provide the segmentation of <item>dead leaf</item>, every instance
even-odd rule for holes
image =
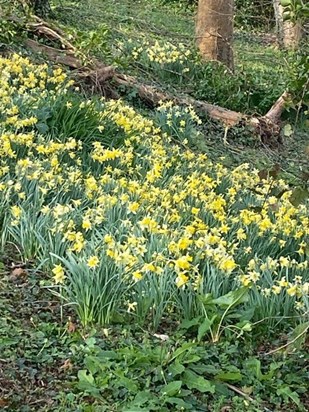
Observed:
[[[163,341],[167,341],[169,338],[169,336],[168,335],[160,334],[154,334],[153,336]]]
[[[69,370],[73,368],[73,366],[70,360],[71,359],[67,359],[60,368],[60,370]]]
[[[28,273],[26,269],[19,267],[15,267],[11,272],[11,278],[16,280],[19,279],[24,278],[28,276]]]
[[[8,405],[9,403],[10,402],[6,399],[0,398],[0,407],[4,407]]]
[[[274,178],[275,179],[277,178],[281,170],[281,168],[280,164],[276,163],[273,168],[269,171],[269,176]]]
[[[278,176],[281,170],[281,168],[280,164],[276,163],[277,164],[274,164],[273,168],[269,170],[267,169],[260,170],[258,173],[258,175],[261,181],[263,180],[267,180],[270,176],[271,177],[275,180]]]
[[[71,320],[70,318],[67,325],[67,329],[68,333],[74,333],[76,329],[76,326]]]

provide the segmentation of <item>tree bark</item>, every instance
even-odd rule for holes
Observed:
[[[202,56],[205,60],[215,60],[223,63],[232,70],[234,69],[233,44],[234,0],[199,0],[198,5],[198,10],[196,24],[196,42]]]
[[[280,47],[290,50],[294,50],[298,48],[302,35],[302,27],[301,23],[297,21],[295,22],[288,20],[284,20],[284,9],[281,4],[281,0],[273,0],[274,7],[276,20],[276,25],[277,37]]]

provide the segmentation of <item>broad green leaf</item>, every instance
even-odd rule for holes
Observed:
[[[188,330],[189,329],[193,326],[196,326],[200,324],[200,318],[195,318],[191,320],[184,319],[186,320],[183,320],[179,327],[179,329],[184,329]]]
[[[44,134],[48,132],[49,131],[49,127],[46,123],[40,122],[39,121],[36,125],[36,129],[37,129],[39,133]]]
[[[300,399],[297,393],[296,392],[291,390],[289,386],[284,386],[280,388],[276,392],[278,396],[284,395],[283,396],[292,400],[296,405],[300,406]]]
[[[175,359],[196,345],[194,342],[186,342],[179,348],[175,351],[170,361],[174,360]]]
[[[133,402],[129,404],[131,405],[129,406],[141,406],[145,403],[150,399],[152,398],[152,394],[148,391],[140,391],[142,392],[138,392],[135,397]]]
[[[180,390],[182,385],[182,381],[181,380],[177,380],[177,381],[170,382],[170,383],[164,386],[161,390],[162,393],[170,397],[174,396],[179,393]]]
[[[78,378],[80,382],[87,383],[91,385],[95,384],[94,383],[94,378],[92,374],[86,370],[79,370],[78,373]]]
[[[185,355],[187,356],[183,359],[183,362],[184,364],[195,363],[199,361],[201,359],[200,356],[197,355],[193,353],[194,354],[189,353]]]
[[[216,379],[223,381],[240,381],[243,377],[243,375],[239,372],[221,372],[215,376],[215,380]]]
[[[168,369],[169,373],[171,373],[172,376],[176,376],[184,372],[185,371],[185,367],[177,360],[171,364]]]
[[[191,405],[186,402],[183,399],[179,398],[171,397],[166,400],[166,403],[179,406],[180,407],[184,409],[185,407],[187,411],[189,406],[190,409]]]
[[[213,302],[221,307],[225,308],[230,306],[231,307],[236,306],[240,304],[248,301],[248,289],[247,287],[243,287],[241,288],[230,292],[218,298],[213,300]]]
[[[209,330],[210,329],[213,322],[211,320],[207,319],[206,318],[200,326],[199,325],[198,332],[198,336],[197,338],[200,343],[201,340]]]
[[[261,371],[261,364],[260,360],[256,359],[257,358],[254,358],[247,360],[245,363],[246,368],[253,372],[257,379],[261,381],[263,379],[263,375]]]
[[[190,369],[200,375],[207,374],[215,375],[221,371],[221,370],[212,365],[206,365],[202,363],[199,362],[198,364],[190,365]]]
[[[103,360],[106,359],[118,359],[119,357],[119,355],[114,351],[107,351],[109,350],[103,351],[103,350],[99,352],[98,358],[99,358]]]
[[[183,379],[183,383],[190,389],[195,389],[203,393],[207,392],[214,393],[215,391],[215,386],[208,380],[207,380],[201,376],[197,375],[197,374],[190,370],[186,370],[184,374]]]

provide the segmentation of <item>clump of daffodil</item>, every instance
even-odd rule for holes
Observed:
[[[32,64],[29,59],[16,54],[8,58],[0,57],[0,200],[5,220],[2,236],[4,240],[14,238],[24,251],[33,256],[33,248],[40,248],[37,255],[49,262],[50,250],[58,252],[60,260],[73,256],[93,270],[106,264],[116,268],[129,285],[151,291],[147,283],[151,278],[165,287],[167,282],[179,293],[197,293],[202,286],[207,294],[212,273],[233,288],[245,286],[264,299],[278,299],[282,296],[293,300],[298,311],[304,306],[302,301],[308,293],[308,251],[309,229],[308,202],[294,207],[290,200],[292,192],[288,184],[280,178],[274,183],[272,176],[261,180],[257,170],[244,163],[232,169],[226,168],[219,159],[214,164],[205,154],[193,152],[186,144],[198,132],[201,121],[192,107],[182,107],[170,101],[162,101],[153,119],[148,119],[120,100],[101,101],[96,104],[91,100],[79,102],[77,109],[86,109],[97,118],[94,137],[84,141],[75,136],[54,136],[50,133],[45,133],[39,121],[41,109],[51,107],[60,99],[65,111],[73,111],[75,106],[71,83],[62,69]],[[159,43],[149,44],[132,51],[136,58],[146,57],[152,64],[161,65],[180,63],[185,67],[188,52],[185,47]],[[52,268],[54,282],[61,285],[65,280],[65,270],[60,264]],[[170,306],[165,310],[170,314],[176,304],[171,296]],[[172,144],[175,136],[182,139],[183,145]],[[143,298],[142,294],[136,293],[133,302]],[[124,302],[131,302],[132,296],[124,296]],[[28,236],[24,233],[35,233],[36,238]],[[273,195],[274,187],[281,196]],[[144,305],[134,305],[136,311]],[[121,143],[112,144],[119,137]]]

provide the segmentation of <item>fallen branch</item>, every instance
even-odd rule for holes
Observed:
[[[62,64],[71,68],[76,69],[87,69],[83,63],[76,57],[74,53],[67,51],[58,49],[38,43],[38,42],[28,38],[25,42],[26,45],[34,51],[38,53],[42,53],[46,55],[50,60],[56,63]]]
[[[292,97],[290,95],[286,90],[278,99],[273,105],[269,111],[268,111],[264,117],[266,119],[274,123],[278,123],[280,120],[283,111],[286,105],[287,101]]]
[[[38,23],[28,23],[27,26],[30,30],[38,34],[39,34],[43,35],[49,39],[59,41],[65,49],[69,51],[76,52],[76,48],[66,39],[59,33],[49,27],[45,24],[44,24],[40,22]]]
[[[65,50],[62,50],[47,46],[30,39],[26,40],[26,45],[36,52],[44,53],[50,60],[79,71],[75,75],[80,80],[85,80],[92,85],[92,88],[102,92],[107,87],[111,93],[111,88],[105,83],[110,79],[115,86],[123,86],[135,89],[139,97],[150,106],[154,107],[158,106],[160,101],[171,100],[177,104],[186,106],[191,105],[198,112],[222,123],[226,130],[226,135],[229,128],[240,125],[244,125],[252,127],[259,135],[263,143],[268,143],[279,142],[280,132],[280,118],[290,94],[284,92],[279,98],[265,116],[258,117],[254,116],[250,116],[215,105],[186,96],[174,96],[164,92],[155,87],[145,84],[139,82],[135,77],[119,73],[111,66],[107,66],[95,59],[91,60],[87,65],[78,57],[76,48],[65,38],[62,32],[50,27],[41,19],[38,23],[32,23],[29,28],[35,31],[39,34],[51,39],[61,42]],[[115,95],[115,92],[108,94]]]
[[[294,343],[301,337],[307,333],[309,329],[309,324],[304,330],[293,339],[285,344],[264,354],[264,356],[268,356],[272,354],[276,353],[286,348]]]

